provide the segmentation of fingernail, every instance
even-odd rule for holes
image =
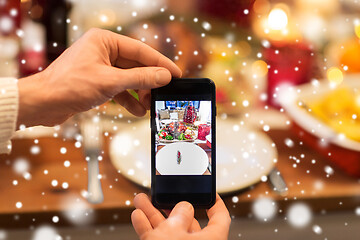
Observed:
[[[183,201],[181,202],[180,202],[177,204],[179,208],[183,209],[184,210],[190,210],[190,212],[193,208],[193,207],[189,202]]]
[[[164,69],[160,69],[156,70],[156,83],[160,85],[164,85],[168,84],[171,78],[171,75],[169,71]]]
[[[171,212],[171,213],[168,219],[170,220],[171,219],[174,221],[178,222],[178,221],[182,222],[187,221],[187,216],[193,215],[193,206],[189,203],[184,201],[177,204],[176,205]]]

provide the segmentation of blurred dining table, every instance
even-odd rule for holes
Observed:
[[[2,197],[0,199],[0,227],[5,228],[15,228],[35,226],[47,223],[51,223],[57,226],[70,226],[74,224],[66,215],[67,209],[66,200],[70,197],[74,197],[86,202],[84,196],[87,186],[87,166],[83,152],[82,146],[76,145],[76,140],[50,136],[32,138],[17,138],[13,140],[12,154],[0,156],[0,189]],[[353,211],[360,205],[360,180],[350,177],[333,167],[334,171],[331,175],[325,169],[329,167],[330,163],[310,148],[305,146],[287,129],[278,129],[274,128],[266,132],[276,145],[279,154],[276,166],[281,173],[288,187],[287,195],[280,195],[275,192],[267,181],[260,181],[256,184],[236,192],[229,193],[222,196],[232,216],[237,217],[245,217],[252,214],[252,205],[257,198],[268,197],[277,203],[279,216],[284,214],[290,205],[295,202],[302,202],[307,204],[314,213],[326,212]],[[104,139],[102,158],[100,162],[100,171],[104,197],[104,202],[96,205],[86,204],[91,220],[86,224],[109,224],[130,223],[130,215],[134,208],[133,201],[134,195],[140,192],[149,193],[149,189],[137,185],[130,181],[113,166],[109,158],[109,144],[114,134],[110,133]],[[15,160],[20,158],[27,159],[30,164],[29,177],[25,178],[13,171],[13,164]],[[291,148],[286,144],[286,139],[293,139],[295,143]],[[205,218],[205,211],[200,211],[195,214],[201,219]],[[33,146],[38,146],[39,151],[34,154],[31,150]],[[63,187],[62,183],[67,183],[67,188]],[[54,216],[58,217],[54,223]],[[16,203],[21,202],[21,207]],[[55,179],[57,184],[53,184]]]

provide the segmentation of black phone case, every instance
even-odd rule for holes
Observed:
[[[189,194],[183,198],[179,198],[179,201],[187,200],[196,208],[209,208],[214,205],[216,198],[216,104],[215,85],[213,81],[207,78],[173,78],[169,84],[163,87],[155,89],[152,89],[151,94],[151,164],[151,190],[152,202],[154,206],[160,209],[170,209],[174,207],[177,201],[174,203],[165,203],[163,202],[159,203],[156,198],[156,194],[155,183],[156,179],[155,160],[155,135],[156,131],[155,120],[155,101],[159,99],[159,95],[164,100],[190,100],[188,99],[197,100],[212,100],[212,119],[211,123],[212,141],[212,163],[211,182],[212,186],[211,197],[209,197],[209,202],[205,203],[197,202],[197,194]]]

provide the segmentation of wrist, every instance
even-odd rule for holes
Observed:
[[[41,83],[43,73],[41,72],[34,75],[24,78],[20,79],[18,82],[19,104],[19,108],[17,121],[16,126],[17,130],[22,125],[29,127],[43,124],[42,118],[43,118],[44,97],[45,97],[42,84]]]

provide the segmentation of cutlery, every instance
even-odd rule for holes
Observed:
[[[99,177],[99,170],[98,157],[101,153],[102,141],[102,129],[99,122],[99,118],[94,117],[93,119],[86,119],[82,121],[81,128],[83,139],[84,152],[88,163],[88,193],[87,200],[93,204],[97,204],[102,203],[104,199],[101,184]]]
[[[269,174],[269,181],[272,186],[273,190],[280,195],[284,196],[287,194],[288,190],[288,188],[279,170],[275,167],[274,167],[272,171]]]

